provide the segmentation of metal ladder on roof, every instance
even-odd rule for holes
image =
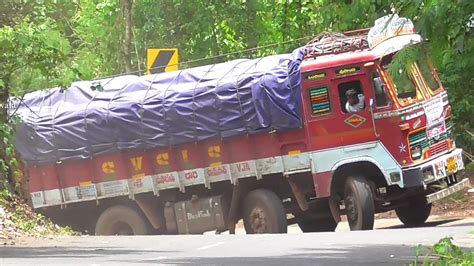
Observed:
[[[368,49],[369,47],[367,37],[368,29],[359,30],[342,33],[323,32],[314,38],[306,44],[304,54],[305,52],[305,58],[315,58],[319,56],[331,54],[338,54],[353,51]]]

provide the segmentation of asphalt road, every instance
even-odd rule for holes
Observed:
[[[427,227],[419,228],[403,228],[395,220],[377,221],[377,230],[353,232],[347,231],[342,225],[336,232],[303,234],[294,226],[289,227],[289,234],[279,235],[242,235],[216,234],[172,236],[99,237],[87,236],[29,240],[18,245],[0,247],[0,265],[41,265],[45,264],[72,265],[91,265],[176,264],[207,265],[357,265],[402,265],[415,261],[415,251],[418,244],[428,246],[447,236],[453,236],[456,244],[466,248],[474,248],[474,218],[459,220],[445,220],[429,223]],[[428,253],[427,248],[423,248],[423,254]]]

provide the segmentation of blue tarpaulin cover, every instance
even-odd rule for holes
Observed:
[[[299,48],[289,54],[269,56],[257,59],[237,59],[229,62],[146,76],[127,75],[95,81],[82,81],[73,83],[67,90],[63,91],[58,88],[33,92],[26,95],[22,101],[16,100],[16,107],[12,108],[22,119],[16,126],[16,147],[23,159],[33,164],[53,162],[70,159],[90,158],[95,155],[130,149],[147,149],[171,146],[218,137],[223,138],[245,134],[251,134],[272,130],[277,131],[302,127],[300,87],[300,64],[303,58],[303,49]],[[99,83],[103,89],[91,89]]]

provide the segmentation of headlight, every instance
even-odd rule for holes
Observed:
[[[415,145],[414,145],[410,147],[411,158],[414,160],[416,160],[420,159],[422,155],[421,148],[419,144]]]

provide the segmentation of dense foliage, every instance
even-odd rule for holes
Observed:
[[[474,70],[474,0],[402,0],[398,1],[368,0],[350,1],[314,0],[212,0],[202,1],[172,0],[75,0],[69,1],[47,0],[2,0],[0,6],[0,102],[4,106],[9,96],[19,96],[28,91],[55,86],[67,86],[72,80],[91,79],[128,72],[144,73],[146,53],[146,47],[175,47],[180,49],[181,68],[217,62],[239,57],[252,57],[275,53],[287,52],[303,44],[321,31],[343,31],[371,26],[376,18],[394,11],[413,19],[419,32],[429,40],[428,48],[449,92],[457,124],[457,143],[472,154],[474,143],[468,132],[473,132]],[[0,155],[0,167],[4,175],[12,176],[15,163],[8,152]],[[11,132],[7,129],[0,131],[4,150],[11,145]],[[9,123],[4,110],[0,118],[0,123]]]

